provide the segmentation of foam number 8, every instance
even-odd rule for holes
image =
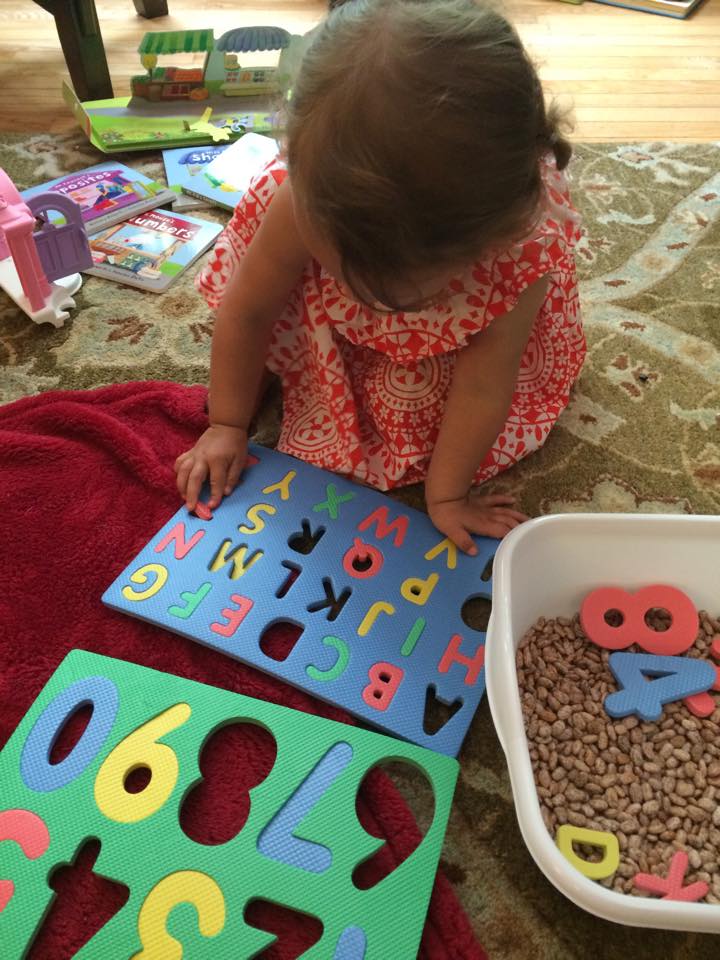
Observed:
[[[185,702],[173,706],[135,730],[122,740],[104,760],[96,777],[94,792],[97,806],[108,819],[123,823],[139,822],[158,811],[165,803],[175,787],[179,768],[177,757],[172,748],[156,740],[185,723],[191,715],[191,708]],[[126,777],[133,771],[140,768],[149,768],[151,775],[150,783],[140,793],[130,793],[125,788]]]
[[[653,585],[641,589],[633,594],[619,588],[600,588],[591,592],[582,603],[580,617],[582,628],[592,642],[601,647],[612,650],[623,650],[635,642],[648,653],[670,656],[682,653],[692,645],[696,637],[699,626],[697,611],[688,596],[677,588],[665,585]],[[662,608],[668,611],[672,621],[666,631],[658,632],[649,627],[645,619],[647,613],[654,608]],[[617,611],[623,616],[620,626],[611,626],[604,617],[611,611]]]
[[[180,871],[166,877],[153,888],[142,905],[138,918],[138,929],[142,950],[132,956],[131,960],[183,960],[183,946],[169,934],[166,928],[167,918],[175,907],[183,903],[189,903],[194,906],[197,912],[199,931],[203,937],[216,937],[225,926],[225,900],[219,885],[208,875],[194,871]]]

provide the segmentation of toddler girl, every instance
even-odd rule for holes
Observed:
[[[303,61],[289,107],[286,161],[274,160],[247,191],[197,283],[216,315],[211,358],[208,430],[176,463],[177,487],[192,510],[203,482],[209,475],[212,508],[235,487],[246,461],[248,432],[266,367],[282,379],[284,413],[278,449],[383,490],[424,480],[427,510],[436,527],[469,553],[475,552],[471,533],[501,537],[525,518],[510,497],[479,495],[475,487],[540,447],[565,406],[586,352],[579,314],[573,247],[580,231],[562,171],[572,154],[544,100],[538,77],[514,29],[501,16],[468,0],[355,0],[335,8],[317,31]]]

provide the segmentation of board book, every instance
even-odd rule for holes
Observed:
[[[26,201],[41,193],[49,192],[67,196],[80,205],[84,224],[89,235],[93,234],[152,208],[171,203],[175,196],[173,192],[163,185],[119,162],[114,161],[104,163],[37,185],[22,192],[21,196]],[[60,224],[65,222],[59,212],[52,222]]]
[[[248,131],[267,133],[278,130],[277,116],[265,104],[235,101],[223,98],[209,106],[207,101],[182,101],[176,104],[138,102],[138,98],[122,97],[81,103],[70,85],[63,83],[63,97],[79,125],[96,148],[105,153],[121,152],[187,146],[202,146],[210,140],[218,143],[235,141]]]
[[[228,148],[229,144],[206,145],[189,149],[184,147],[163,150],[163,158],[168,186],[177,194],[172,209],[177,212],[193,209],[208,205],[210,201],[204,198],[183,192],[183,183],[191,187],[211,161]]]
[[[229,210],[233,210],[248,188],[251,182],[278,153],[279,149],[277,142],[270,137],[249,133],[241,139],[230,145],[215,157],[193,178],[186,178],[182,183],[183,192]]]
[[[160,210],[150,210],[109,228],[91,238],[90,245],[95,265],[86,273],[161,294],[200,256],[210,247],[222,229],[221,225],[182,214]]]
[[[390,733],[444,753],[456,755],[484,691],[484,631],[468,615],[476,599],[489,604],[491,593],[490,563],[499,541],[477,537],[478,556],[467,556],[439,533],[426,515],[378,493],[276,451],[252,446],[249,464],[234,491],[206,521],[181,508],[115,580],[102,598],[108,606],[160,625],[251,664],[343,708]],[[294,637],[294,646],[276,649],[272,639],[280,625]],[[442,724],[429,723],[435,709]]]
[[[703,0],[595,0],[599,2],[640,12],[647,12],[683,20],[689,16]]]
[[[0,933],[3,960],[20,960],[35,937],[54,895],[48,879],[55,868],[75,862],[92,837],[101,847],[93,871],[127,888],[127,900],[76,954],[78,960],[130,960],[190,957],[232,960],[261,956],[276,938],[248,915],[248,906],[263,900],[322,923],[320,938],[302,955],[309,960],[387,960],[389,943],[394,957],[416,957],[446,827],[458,769],[456,760],[361,729],[107,657],[75,650],[64,659],[0,753],[0,842],[0,864]],[[359,889],[353,872],[385,843],[363,829],[356,814],[356,796],[366,773],[391,758],[420,771],[434,795],[434,818],[425,836],[407,859],[369,888]],[[192,831],[182,812],[204,785],[202,753],[216,732],[231,725],[240,729],[247,771],[229,779],[249,794],[248,813],[238,831],[225,841]],[[89,705],[92,711],[86,726],[61,762],[51,762],[51,750],[75,712]],[[130,782],[131,773],[150,773],[140,790]],[[274,741],[275,755],[256,741],[259,734]]]

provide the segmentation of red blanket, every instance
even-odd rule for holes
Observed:
[[[76,647],[123,659],[305,711],[353,722],[345,715],[284,684],[198,644],[104,608],[100,594],[178,506],[171,463],[203,429],[205,390],[152,382],[114,386],[88,392],[47,393],[0,408],[0,565],[2,580],[0,587],[0,742],[2,746],[66,653]],[[124,904],[126,890],[91,872],[95,853],[89,845],[71,867],[58,869],[49,881],[58,894],[32,949],[31,957],[58,960],[69,957]],[[357,810],[365,827],[387,841],[380,856],[369,862],[370,881],[403,860],[419,841],[418,827],[390,781],[380,773],[367,784]],[[441,960],[482,960],[485,956],[447,880],[438,873],[419,956]],[[263,955],[266,960],[287,960],[302,955],[319,933],[301,916],[256,903],[252,922],[279,935],[278,942]],[[189,827],[202,828],[202,810],[188,810]]]

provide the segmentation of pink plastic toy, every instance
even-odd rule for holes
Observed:
[[[31,319],[38,323],[49,322],[59,328],[68,316],[67,310],[75,306],[72,296],[83,283],[78,271],[92,267],[92,259],[80,207],[69,198],[51,193],[44,193],[37,196],[27,205],[8,176],[0,167],[0,286]],[[54,226],[46,215],[49,210],[57,210],[67,222],[60,226]],[[40,230],[35,226],[40,220]]]

